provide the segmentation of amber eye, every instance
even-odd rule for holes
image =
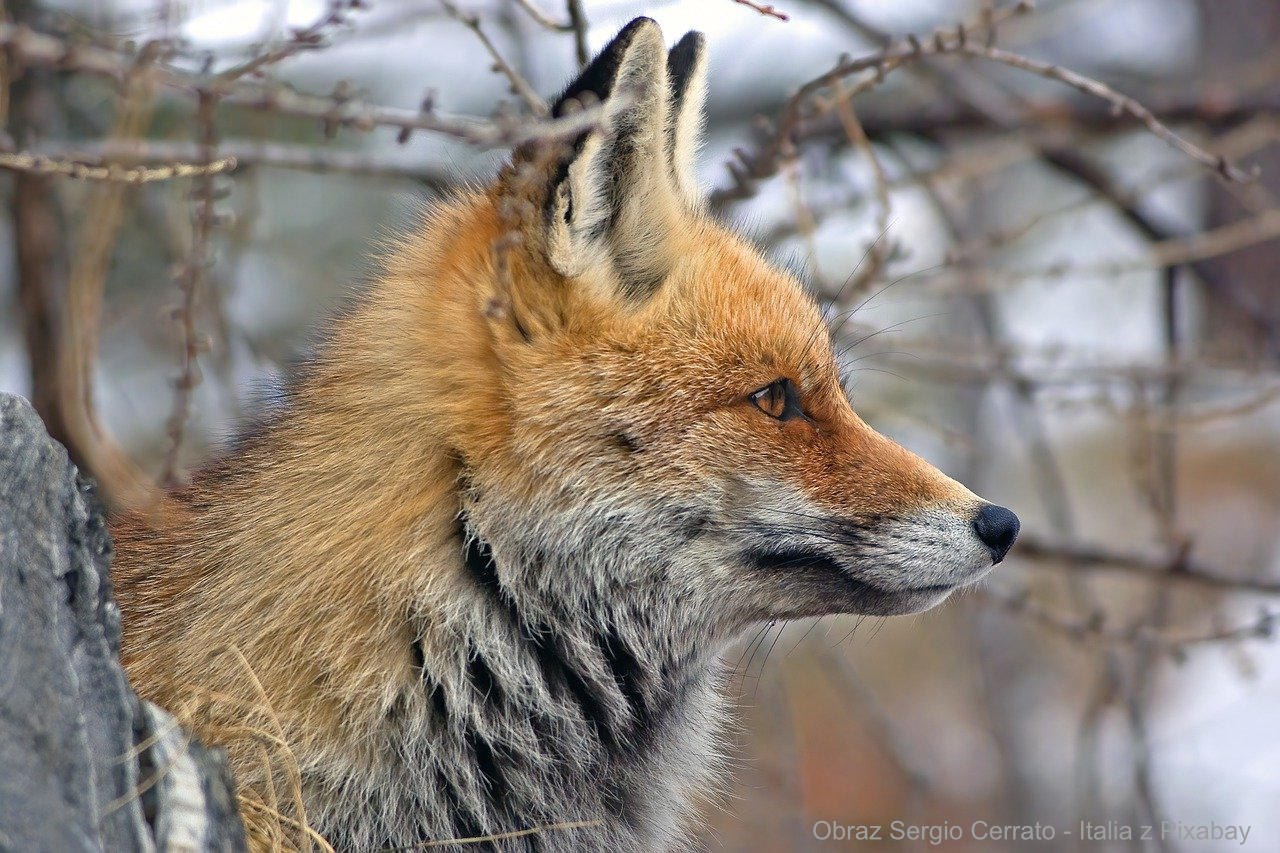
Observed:
[[[783,378],[775,381],[750,395],[750,401],[763,412],[773,418],[784,421],[797,417],[804,417],[805,413],[800,405],[797,390],[791,380]]]

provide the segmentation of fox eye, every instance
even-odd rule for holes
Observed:
[[[786,421],[796,417],[804,417],[805,413],[800,405],[796,388],[791,380],[782,377],[750,395],[749,399],[758,409],[777,420]]]

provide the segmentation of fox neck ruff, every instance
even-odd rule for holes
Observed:
[[[371,754],[380,756],[376,768],[363,767],[334,779],[331,769],[304,774],[304,786],[320,794],[309,799],[332,807],[309,816],[313,824],[338,850],[406,848],[453,839],[507,836],[494,842],[501,850],[630,850],[683,849],[696,807],[712,796],[724,769],[720,746],[728,718],[719,651],[723,644],[696,636],[695,617],[682,627],[679,601],[650,601],[604,582],[590,595],[568,597],[536,579],[577,568],[558,564],[554,556],[509,572],[463,516],[458,533],[468,590],[446,613],[410,614],[417,685],[397,697]]]

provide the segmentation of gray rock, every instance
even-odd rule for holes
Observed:
[[[91,483],[80,478],[60,445],[50,439],[36,414],[24,399],[0,392],[0,851],[244,850],[244,832],[234,806],[233,787],[222,755],[189,741],[166,713],[140,700],[132,690],[119,663],[120,613],[111,596],[108,568],[112,548]]]

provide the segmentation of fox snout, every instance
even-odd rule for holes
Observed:
[[[752,518],[742,561],[768,588],[772,597],[767,615],[773,619],[843,613],[890,615],[918,612],[939,604],[955,590],[978,581],[1006,556],[1020,528],[1017,516],[1007,508],[982,501],[961,506],[937,505],[897,515],[852,518],[799,509],[794,495],[786,507],[776,504]]]
[[[1010,509],[984,500],[931,465],[858,421],[852,421],[850,433],[832,436],[846,451],[821,455],[812,469],[825,474],[785,484],[776,479],[732,477],[739,483],[731,509],[740,520],[741,561],[773,598],[763,610],[770,619],[843,613],[889,615],[916,612],[938,605],[953,591],[978,581],[1006,557],[1019,532],[1019,519]]]

